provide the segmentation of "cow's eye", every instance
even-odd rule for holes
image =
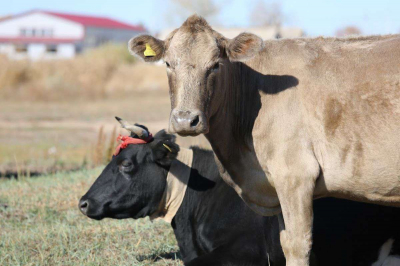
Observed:
[[[122,161],[121,165],[125,167],[128,167],[132,165],[132,162],[129,160],[126,160]]]
[[[127,159],[126,159],[122,161],[120,165],[122,170],[126,171],[130,171],[132,169],[133,165],[132,161],[131,161]]]
[[[213,71],[217,71],[218,70],[220,65],[219,62],[215,64],[214,64],[212,68],[210,69]]]
[[[167,67],[169,68],[170,66],[171,65],[167,62],[165,62]]]

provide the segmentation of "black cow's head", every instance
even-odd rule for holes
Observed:
[[[168,134],[163,130],[156,134],[151,142],[144,144],[129,145],[113,158],[85,195],[81,199],[79,203],[79,208],[81,212],[91,218],[99,220],[107,217],[119,219],[130,218],[139,218],[151,215],[156,212],[162,199],[166,183],[167,174],[171,163],[176,157],[180,147],[175,142],[175,136]],[[139,138],[137,134],[132,133],[131,137]]]

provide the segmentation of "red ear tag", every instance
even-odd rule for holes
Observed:
[[[133,144],[144,144],[148,143],[153,140],[153,138],[152,134],[148,134],[150,135],[145,139],[131,138],[133,137],[127,136],[123,136],[119,135],[117,138],[117,141],[121,141],[121,142],[117,147],[114,153],[114,156],[118,155],[122,149],[125,149],[128,145]]]

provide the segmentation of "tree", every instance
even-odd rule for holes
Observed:
[[[189,14],[186,14],[185,17],[194,13],[198,14],[206,19],[210,19],[211,18],[219,13],[220,9],[212,0],[171,0],[173,4],[174,4],[180,7]]]
[[[362,32],[358,27],[354,26],[348,26],[337,30],[335,34],[337,37],[354,36],[361,35],[362,33]]]
[[[250,14],[250,20],[253,25],[258,26],[271,26],[280,27],[284,21],[285,20],[284,15],[282,11],[280,3],[276,2],[273,2],[268,4],[264,1],[263,0],[259,0],[255,6],[254,7]]]
[[[212,22],[220,12],[220,7],[212,0],[169,0],[172,4],[169,9],[171,9],[167,12],[167,16],[166,18],[167,22],[173,26],[177,26],[181,24],[186,18],[193,14],[196,14],[203,17],[207,20]]]

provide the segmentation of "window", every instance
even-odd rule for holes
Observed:
[[[29,37],[32,36],[32,29],[28,29],[30,28],[26,29],[26,35],[24,35]]]
[[[27,29],[25,28],[21,28],[20,31],[20,36],[26,36],[27,34]]]
[[[57,46],[55,45],[47,45],[46,48],[46,52],[51,53],[57,53]]]
[[[15,51],[18,53],[26,53],[27,51],[27,45],[25,44],[17,44],[15,47]]]
[[[20,36],[27,37],[53,37],[53,29],[45,28],[21,28],[20,31]]]
[[[48,37],[53,37],[53,29],[46,29],[45,32],[45,36]]]

